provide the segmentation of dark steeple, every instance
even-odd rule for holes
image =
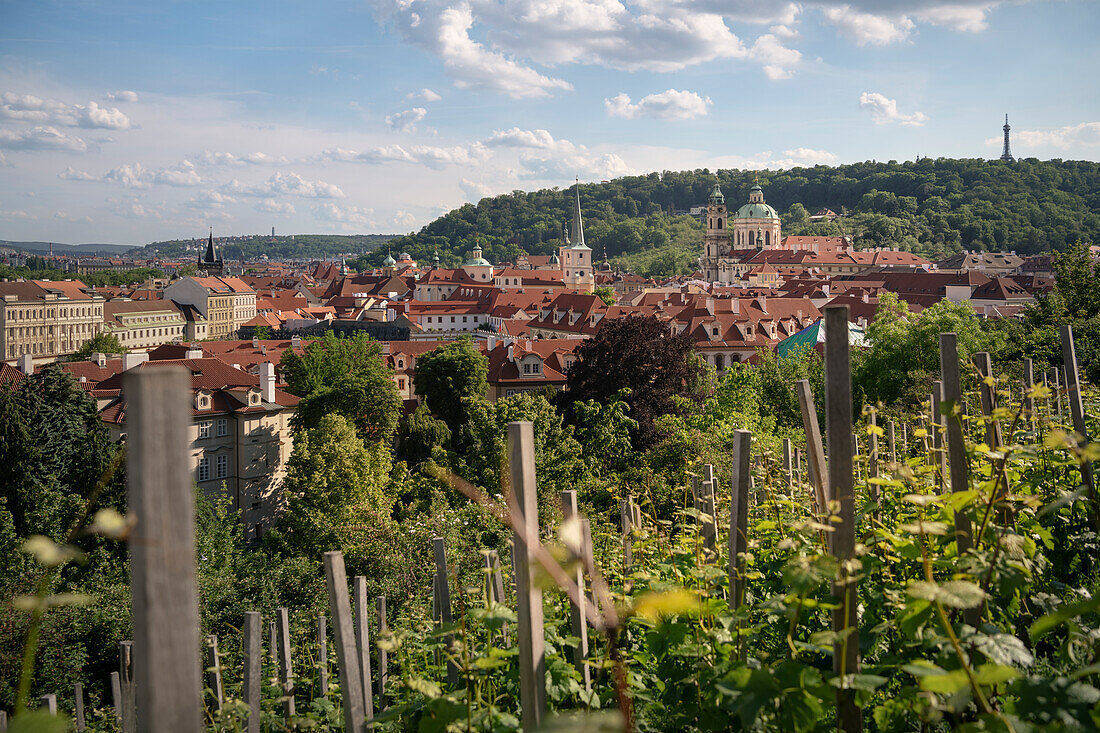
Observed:
[[[1005,123],[1003,127],[1004,137],[1004,145],[1002,154],[999,159],[1009,162],[1014,162],[1014,158],[1011,153],[1010,148],[1010,126],[1008,120],[1008,116],[1006,113],[1005,118]]]
[[[208,275],[215,274],[221,274],[223,267],[223,261],[217,254],[213,238],[211,228],[206,248],[205,254],[199,258],[198,265],[199,269],[205,271]]]

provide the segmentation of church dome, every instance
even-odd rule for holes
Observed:
[[[553,252],[548,260],[548,264],[553,265],[560,265],[560,260],[557,253]]]
[[[778,219],[779,217],[776,211],[769,205],[765,203],[748,203],[739,208],[736,214],[736,218],[757,219]]]
[[[393,267],[396,263],[394,259],[393,259],[391,255],[387,254],[386,258],[383,261],[383,266],[388,267]]]

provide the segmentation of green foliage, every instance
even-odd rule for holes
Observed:
[[[600,286],[595,288],[593,292],[607,305],[613,305],[616,301],[616,294],[614,290],[611,286]]]
[[[116,334],[102,332],[95,335],[70,357],[69,361],[82,361],[90,358],[92,354],[96,353],[111,354],[121,354],[127,351],[122,345]]]
[[[466,439],[461,429],[468,416],[468,400],[479,401],[483,399],[488,389],[488,361],[467,336],[455,341],[446,343],[422,355],[417,358],[414,383],[416,393],[428,406],[431,412],[446,423],[453,437],[462,445]]]
[[[325,387],[334,385],[343,376],[362,373],[371,376],[380,371],[386,371],[382,361],[382,345],[360,331],[351,337],[343,338],[328,330],[322,338],[306,342],[303,355],[299,355],[290,349],[285,350],[281,358],[282,372],[290,392],[301,397],[306,397]]]
[[[38,257],[28,257],[26,266],[16,267],[0,264],[0,280],[18,278],[44,280],[54,280],[77,279],[91,287],[120,286],[143,283],[149,279],[165,277],[165,273],[159,269],[144,267],[121,271],[107,271],[78,275],[72,272],[54,267],[51,261]]]
[[[442,457],[450,444],[451,431],[443,421],[433,417],[425,404],[421,404],[402,424],[398,442],[397,457],[412,467],[430,459]]]
[[[225,259],[240,260],[258,260],[264,257],[273,259],[292,258],[329,258],[346,254],[373,251],[392,239],[394,235],[379,234],[333,235],[302,234],[298,235],[281,235],[274,237],[259,235],[236,237],[231,241],[223,242],[215,241],[220,253]],[[172,240],[152,243],[131,252],[137,256],[150,257],[180,258],[195,257],[195,251],[187,249],[195,244],[193,240]]]
[[[380,443],[364,444],[356,433],[354,425],[338,413],[322,416],[315,426],[298,432],[295,437],[294,451],[288,461],[283,487],[288,504],[279,525],[290,542],[301,547],[338,546],[339,530],[365,511],[384,515],[389,513],[394,499],[386,494],[390,456],[388,446]]]
[[[360,437],[365,441],[389,444],[396,431],[401,409],[401,399],[389,370],[384,368],[377,359],[373,369],[365,369],[342,376],[329,386],[321,387],[301,400],[291,422],[296,429],[317,427],[326,415],[339,414],[351,421]]]
[[[1027,159],[1008,165],[999,160],[928,158],[917,161],[866,162],[775,171],[722,170],[668,171],[620,178],[604,183],[580,186],[587,242],[598,252],[604,249],[615,264],[650,278],[689,273],[696,269],[703,233],[702,223],[680,213],[705,202],[716,177],[732,209],[747,199],[748,190],[758,178],[770,203],[780,212],[785,235],[852,235],[857,248],[895,246],[935,259],[966,249],[1034,253],[1065,248],[1077,240],[1100,241],[1100,218],[1092,198],[1100,185],[1100,165],[1095,162]],[[514,191],[457,208],[418,231],[391,241],[393,251],[405,250],[421,261],[438,250],[443,266],[457,266],[478,238],[489,261],[513,261],[520,251],[546,256],[561,245],[562,225],[570,219],[573,199],[566,190],[547,189],[531,192]],[[836,222],[811,222],[802,214],[826,207],[846,215]],[[356,265],[379,267],[385,252],[376,248]]]

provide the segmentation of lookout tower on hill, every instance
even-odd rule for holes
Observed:
[[[1000,159],[1007,162],[1014,162],[1015,160],[1010,150],[1010,130],[1011,128],[1008,121],[1008,116],[1006,113],[1005,118],[1005,123],[1003,127],[1004,138],[1003,149]]]

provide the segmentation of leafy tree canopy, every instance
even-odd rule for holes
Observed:
[[[471,339],[465,337],[458,340],[444,344],[422,355],[417,358],[414,379],[415,390],[432,412],[446,423],[453,436],[457,436],[468,415],[464,398],[483,399],[488,388],[488,360],[474,345]]]
[[[70,361],[80,361],[88,359],[93,353],[112,354],[121,354],[127,351],[122,345],[116,334],[102,332],[95,335],[70,357]]]
[[[359,373],[371,373],[379,370],[388,372],[382,361],[382,345],[361,332],[347,338],[341,338],[329,330],[322,338],[306,342],[303,355],[299,355],[290,349],[284,350],[281,360],[282,371],[290,392],[304,398],[328,385],[335,385],[342,377]]]

